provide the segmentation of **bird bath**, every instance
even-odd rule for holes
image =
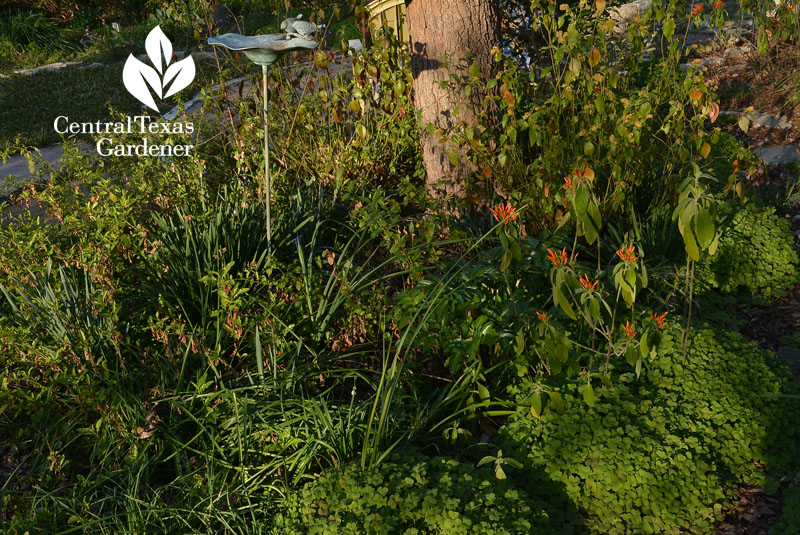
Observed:
[[[292,29],[292,24],[282,24],[282,28],[286,26],[287,34],[271,34],[251,36],[246,36],[234,33],[229,33],[207,39],[210,45],[221,46],[228,49],[241,52],[253,62],[262,67],[263,89],[263,115],[264,137],[265,177],[267,227],[268,248],[271,255],[271,217],[270,212],[271,190],[269,159],[268,106],[269,101],[268,82],[268,68],[286,53],[298,50],[310,50],[317,47],[318,43],[304,36],[296,37],[297,33],[290,33]],[[305,25],[311,25],[317,28],[313,24],[303,21]]]

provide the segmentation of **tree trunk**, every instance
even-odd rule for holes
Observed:
[[[479,111],[486,91],[474,91],[468,99],[460,88],[454,93],[442,88],[439,83],[449,80],[452,72],[465,81],[469,78],[469,68],[474,62],[480,67],[482,78],[487,81],[493,73],[491,49],[500,45],[500,20],[497,0],[411,0],[407,7],[407,19],[411,43],[414,101],[421,114],[421,146],[427,186],[435,198],[442,200],[458,200],[466,197],[465,178],[473,169],[466,156],[466,151],[449,143],[440,143],[440,135],[429,133],[427,126],[431,124],[442,133],[459,124],[475,126],[477,122],[475,110]],[[454,166],[448,155],[452,151],[458,156],[459,164]],[[472,111],[465,104],[472,106]]]

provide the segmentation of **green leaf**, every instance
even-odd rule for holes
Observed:
[[[520,261],[522,256],[521,253],[521,249],[519,243],[516,239],[509,239],[510,244],[509,250],[514,258]]]
[[[260,329],[259,327],[256,327],[255,336],[255,350],[257,367],[259,376],[263,378],[264,367],[263,360],[263,352],[259,333]]]
[[[691,259],[695,261],[699,261],[699,249],[696,241],[692,232],[691,233],[691,228],[686,228],[683,235],[685,250]]]
[[[601,215],[598,207],[595,202],[590,202],[587,207],[586,213],[583,221],[584,225],[584,230],[585,236],[589,244],[593,244],[598,237],[601,226]]]
[[[455,167],[457,167],[460,165],[460,161],[458,155],[452,150],[448,152],[448,159],[451,164]]]
[[[586,141],[584,144],[584,154],[587,156],[591,156],[594,152],[595,147],[593,143],[590,141]]]
[[[500,464],[497,464],[495,468],[495,477],[500,480],[502,480],[506,479],[506,475]]]
[[[508,156],[506,151],[502,150],[498,155],[497,157],[499,165],[504,168],[507,162]]]
[[[587,188],[583,186],[578,187],[575,195],[575,207],[577,214],[579,218],[583,218],[586,212],[587,208],[589,204],[589,193]]]
[[[587,386],[583,387],[582,392],[583,398],[585,402],[589,407],[593,407],[596,399],[592,388],[591,383],[587,383]]]
[[[719,239],[720,235],[718,233],[714,238],[710,245],[709,244],[708,252],[711,256],[715,255],[718,249],[719,243]]]
[[[500,272],[505,273],[508,269],[512,259],[512,253],[511,249],[507,249],[504,253],[501,261],[500,268]]]
[[[477,385],[478,394],[482,401],[488,401],[490,398],[490,394],[487,388],[483,385],[479,383]]]
[[[601,382],[609,389],[613,389],[614,387],[613,383],[610,377],[609,376],[604,374],[600,376]]]
[[[750,121],[748,117],[744,114],[742,114],[739,119],[738,121],[738,125],[741,130],[745,133],[747,133],[749,129]]]
[[[540,419],[541,415],[542,407],[542,400],[540,394],[536,391],[532,396],[531,400],[531,404],[530,411],[533,417]]]
[[[483,466],[487,464],[491,463],[495,461],[495,457],[489,456],[485,456],[477,463],[477,467]]]
[[[481,73],[479,65],[477,63],[473,63],[469,69],[469,73],[472,78],[479,78]]]
[[[555,348],[555,354],[557,358],[560,362],[567,362],[568,358],[568,346],[563,339],[558,342]]]
[[[563,364],[555,355],[551,353],[549,359],[548,358],[549,365],[551,372],[555,375],[559,375],[563,368]]]
[[[639,348],[642,359],[648,356],[650,352],[648,341],[648,331],[645,331],[640,340]]]
[[[634,365],[638,361],[639,357],[635,348],[633,345],[629,345],[627,348],[625,353],[626,361],[629,365]]]
[[[593,322],[596,323],[600,316],[600,306],[599,302],[596,298],[592,297],[589,302],[589,308],[591,317]]]
[[[715,230],[713,217],[709,210],[701,209],[696,218],[695,219],[697,238],[700,248],[704,249],[709,247],[715,236]]]
[[[567,315],[571,319],[576,321],[577,317],[572,306],[567,298],[563,293],[559,287],[556,287],[554,291],[554,298],[556,302],[562,309]]]
[[[666,40],[669,41],[672,39],[676,26],[674,19],[670,16],[664,21],[663,28],[663,35]]]
[[[525,346],[525,338],[522,330],[518,330],[516,334],[515,339],[515,346],[514,348],[516,355],[520,355],[524,352]]]
[[[564,406],[562,397],[559,392],[554,391],[550,391],[548,394],[552,407],[555,409],[557,413],[562,414],[564,413]]]

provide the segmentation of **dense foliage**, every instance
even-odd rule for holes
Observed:
[[[800,446],[800,400],[777,395],[799,393],[783,364],[738,336],[702,328],[694,330],[684,364],[681,357],[679,328],[666,327],[661,350],[638,379],[632,371],[620,366],[616,383],[595,391],[596,400],[588,407],[579,391],[587,380],[581,377],[562,381],[546,380],[528,385],[519,392],[520,403],[539,406],[540,418],[525,409],[500,430],[502,451],[524,462],[531,495],[548,502],[551,491],[561,489],[586,517],[586,524],[594,534],[708,532],[721,515],[733,484],[743,480],[776,491],[780,475],[795,468]],[[551,391],[558,392],[558,401],[541,412],[541,400]]]
[[[0,232],[0,495],[0,530],[14,535],[47,533],[262,534],[267,532],[526,533],[708,532],[737,482],[771,488],[798,456],[798,400],[782,366],[734,334],[689,326],[696,292],[760,291],[767,299],[784,292],[798,277],[790,232],[771,211],[730,204],[723,196],[747,193],[731,160],[742,152],[733,138],[719,136],[714,90],[698,69],[679,70],[682,35],[703,19],[676,0],[663,3],[617,34],[606,1],[534,2],[529,7],[541,16],[526,35],[542,52],[527,71],[495,50],[497,74],[492,80],[451,78],[453,92],[488,83],[490,97],[476,127],[459,124],[439,135],[464,145],[478,173],[467,178],[468,206],[440,206],[426,190],[413,102],[409,46],[376,30],[358,53],[347,47],[346,33],[331,33],[314,54],[288,55],[270,73],[271,198],[264,184],[261,72],[240,55],[217,50],[214,80],[206,80],[193,133],[152,133],[150,144],[194,144],[187,158],[91,158],[69,142],[58,172],[44,166],[35,183],[10,193]],[[221,30],[207,1],[143,4],[153,15],[105,40],[126,53],[157,23],[186,47]],[[364,27],[368,13],[356,1],[308,12],[308,18]],[[253,13],[255,1],[231,1],[247,33],[274,29],[285,3],[273,14]],[[664,38],[662,54],[640,61],[658,27]],[[20,152],[35,164],[34,152],[19,139],[3,153]],[[110,144],[141,143],[140,134],[112,134]],[[706,5],[716,28],[724,22],[723,9]],[[410,449],[459,459],[398,454]],[[264,233],[270,201],[272,240]],[[235,75],[243,80],[210,88]]]
[[[547,516],[521,491],[508,482],[496,479],[489,470],[475,469],[473,465],[439,457],[430,459],[420,456],[406,455],[382,464],[374,470],[366,471],[355,464],[331,471],[310,484],[290,500],[285,513],[279,517],[275,533],[294,535],[372,534],[377,535],[433,535],[502,535],[550,533]]]
[[[743,206],[729,207],[724,216],[729,222],[723,228],[717,254],[703,259],[697,266],[698,289],[702,292],[734,293],[741,291],[760,294],[767,298],[783,296],[799,282],[798,259],[794,247],[794,237],[789,229],[789,221],[776,215],[774,208],[761,208],[752,203]]]

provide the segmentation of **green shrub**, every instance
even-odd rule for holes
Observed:
[[[304,534],[439,535],[490,535],[531,534],[549,531],[546,516],[529,499],[525,493],[494,477],[490,471],[476,469],[471,465],[443,458],[429,459],[414,455],[382,464],[368,472],[354,465],[325,474],[292,498],[285,513],[277,518],[277,533],[284,535]]]
[[[704,256],[697,266],[698,289],[702,292],[727,293],[743,289],[750,293],[759,293],[767,298],[782,296],[798,282],[798,258],[793,246],[793,238],[788,221],[777,216],[773,208],[758,208],[751,203],[743,207],[735,207],[728,225],[724,228],[718,251],[715,256]]]
[[[794,486],[786,491],[784,496],[785,504],[783,509],[781,522],[775,525],[770,531],[770,535],[795,535],[800,533],[800,486]]]
[[[699,328],[694,333],[684,366],[681,362],[680,330],[673,326],[665,328],[661,349],[638,380],[634,373],[622,373],[614,388],[595,389],[597,399],[590,408],[579,393],[587,377],[528,386],[531,393],[544,386],[560,390],[563,400],[562,415],[549,408],[536,420],[528,410],[511,419],[500,431],[502,449],[526,464],[531,473],[530,482],[546,497],[548,489],[563,486],[569,498],[586,514],[585,523],[592,533],[710,533],[715,520],[720,519],[727,491],[741,481],[777,488],[776,474],[790,467],[800,452],[800,400],[774,396],[798,391],[783,365],[772,354],[744,341],[741,336]],[[756,462],[769,468],[769,477],[756,469]]]
[[[0,19],[0,41],[6,41],[15,47],[21,49],[32,47],[47,51],[51,51],[68,46],[67,42],[61,37],[58,25],[55,20],[33,13],[19,12]]]

